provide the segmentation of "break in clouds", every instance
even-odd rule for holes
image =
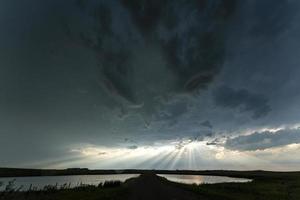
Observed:
[[[300,118],[299,105],[300,98],[299,39],[300,28],[298,24],[300,4],[297,0],[220,0],[162,1],[130,0],[98,1],[94,0],[42,1],[35,0],[23,1],[11,0],[0,2],[0,109],[0,148],[1,166],[40,167],[108,167],[113,168],[126,167],[125,162],[117,163],[108,156],[121,156],[120,151],[132,153],[155,151],[169,152],[163,148],[168,145],[179,151],[195,143],[201,144],[200,150],[193,153],[195,161],[188,166],[193,169],[212,168],[241,168],[248,163],[251,168],[277,169],[276,163],[283,162],[280,157],[273,157],[279,147],[281,153],[292,145],[299,143],[299,131],[297,127]],[[184,151],[179,162],[172,162],[173,156],[168,154],[152,163],[145,160],[127,167],[177,168],[184,167]],[[96,156],[99,161],[77,162],[84,156]],[[169,164],[158,165],[165,158],[170,158]],[[296,165],[285,165],[282,169],[295,169]],[[299,153],[299,147],[287,150]],[[241,153],[239,161],[234,160],[237,153]],[[259,163],[262,156],[268,163]],[[272,151],[268,157],[266,151]]]

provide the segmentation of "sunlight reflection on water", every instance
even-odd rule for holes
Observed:
[[[252,179],[237,178],[221,176],[212,176],[194,175],[185,175],[167,174],[158,174],[158,176],[164,177],[168,179],[169,181],[181,183],[190,184],[197,184],[197,185],[202,184],[206,184],[225,183],[233,182],[244,183],[252,181],[250,180]]]

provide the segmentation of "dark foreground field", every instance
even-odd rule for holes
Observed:
[[[126,199],[139,200],[176,200],[192,200],[196,199],[211,200],[259,200],[300,200],[300,173],[296,172],[288,173],[281,173],[257,171],[250,172],[224,171],[219,171],[211,172],[212,175],[217,175],[252,178],[254,181],[247,183],[227,183],[207,185],[188,185],[170,182],[164,178],[156,176],[154,172],[147,171],[139,177],[130,179],[123,183],[117,182],[113,182],[98,186],[88,186],[71,189],[66,188],[58,189],[49,187],[46,191],[39,191],[17,192],[13,191],[0,193],[0,200],[17,200],[22,199],[35,200],[39,199],[44,200],[99,200],[103,199],[112,200],[122,200]],[[190,172],[194,174],[195,172]]]

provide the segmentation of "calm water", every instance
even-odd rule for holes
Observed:
[[[5,178],[0,178],[0,182],[4,184],[0,187],[0,191],[5,189],[5,185],[10,181],[15,179],[15,188],[17,188],[21,186],[23,186],[23,190],[28,190],[32,183],[32,187],[36,187],[36,189],[41,189],[45,187],[43,186],[50,185],[56,185],[60,186],[64,184],[70,184],[70,187],[75,187],[81,184],[97,185],[106,181],[121,181],[123,182],[128,179],[131,178],[139,176],[139,174],[115,174],[113,175],[85,175],[63,176],[53,176],[31,177],[19,177],[13,178],[15,177]]]
[[[23,186],[22,190],[28,190],[32,183],[32,188],[41,189],[48,185],[56,185],[61,186],[65,184],[70,185],[70,187],[75,187],[81,184],[97,185],[106,181],[120,181],[124,182],[126,180],[130,178],[137,177],[140,175],[138,174],[115,174],[113,175],[85,175],[63,176],[53,176],[31,177],[20,177],[0,178],[0,182],[4,183],[0,187],[0,191],[5,189],[5,185],[10,181],[15,179],[14,184],[15,188],[20,188],[18,187]],[[206,183],[211,184],[217,183],[232,182],[248,182],[252,180],[248,179],[217,176],[188,175],[174,175],[158,174],[158,175],[166,178],[171,181],[176,182],[190,184],[202,184]]]
[[[238,178],[219,176],[213,176],[195,175],[176,175],[158,174],[159,176],[167,178],[170,181],[182,183],[191,184],[212,184],[217,183],[236,182],[242,183],[246,182],[250,182],[252,180],[250,179]]]

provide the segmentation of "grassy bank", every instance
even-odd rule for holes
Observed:
[[[252,178],[253,180],[252,182],[244,183],[229,183],[209,184],[199,185],[201,186],[193,185],[188,185],[175,183],[171,183],[164,180],[167,184],[172,184],[185,189],[206,197],[211,200],[300,200],[300,173],[261,173],[256,174],[245,174],[244,178],[245,177]],[[241,177],[240,175],[246,172],[242,172],[238,175]]]

